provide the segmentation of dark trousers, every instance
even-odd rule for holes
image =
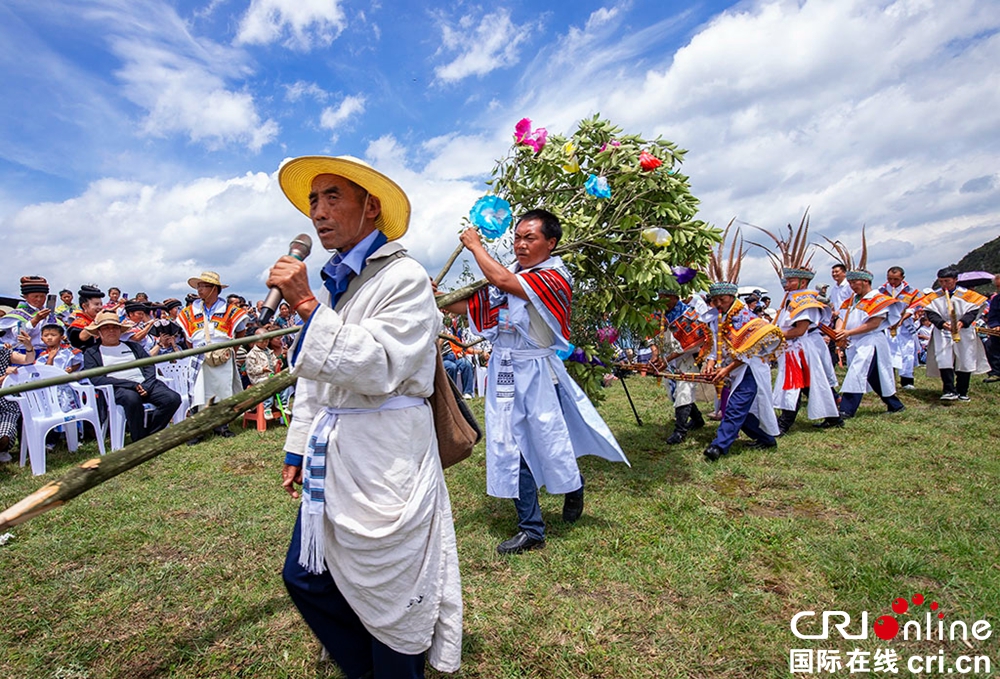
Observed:
[[[894,395],[886,397],[881,395],[881,386],[878,365],[878,354],[876,350],[870,365],[867,378],[869,385],[876,394],[878,394],[887,407],[889,412],[895,412],[904,408],[902,402]],[[853,417],[860,405],[864,393],[841,393],[840,411],[844,416]]]
[[[955,393],[967,397],[971,378],[971,373],[967,372],[960,372],[953,369],[949,369],[941,368],[940,373],[944,394]]]
[[[545,525],[542,515],[538,498],[538,489],[534,477],[522,455],[520,462],[519,477],[519,496],[513,500],[518,519],[518,529],[533,539],[542,540],[545,536]],[[561,386],[555,385],[557,397],[561,407],[562,395]],[[579,493],[583,491],[583,477],[581,473],[581,488],[573,493]]]
[[[771,445],[775,444],[775,438],[762,429],[758,418],[749,412],[757,395],[757,384],[751,368],[747,366],[743,378],[735,389],[731,391],[725,409],[725,414],[711,443],[727,453],[741,430],[754,440],[765,445]]]
[[[988,336],[986,346],[988,359],[990,367],[990,374],[993,376],[1000,376],[1000,337]]]
[[[159,381],[153,381],[145,396],[141,396],[134,388],[114,387],[115,402],[123,408],[129,433],[133,442],[140,440],[165,428],[169,423],[181,403],[181,396]],[[151,415],[150,424],[146,427],[144,406],[147,402],[156,408]]]
[[[395,651],[371,635],[340,592],[328,570],[318,575],[307,572],[298,562],[301,546],[301,518],[297,517],[283,570],[283,577],[287,591],[305,621],[348,679],[370,678],[375,679],[424,679],[425,654],[407,655]]]

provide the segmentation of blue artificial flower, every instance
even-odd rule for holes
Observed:
[[[556,350],[556,354],[559,359],[563,361],[567,360],[573,353],[576,348],[571,342],[567,350]]]
[[[474,226],[478,228],[481,234],[488,239],[495,239],[500,237],[508,230],[512,223],[512,212],[510,203],[501,197],[493,195],[487,195],[480,198],[471,209],[469,214],[470,220]]]
[[[598,198],[610,199],[611,195],[611,190],[606,177],[590,174],[585,183],[586,192]]]

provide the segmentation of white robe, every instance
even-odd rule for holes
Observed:
[[[592,454],[613,461],[629,463],[612,433],[582,390],[569,375],[554,350],[565,350],[570,346],[560,333],[559,324],[530,287],[519,277],[520,284],[530,300],[507,294],[506,322],[489,328],[479,328],[470,314],[470,324],[474,333],[485,337],[493,344],[486,395],[487,493],[493,497],[518,498],[519,459],[523,456],[538,486],[553,494],[563,494],[579,489],[582,485],[576,457]],[[499,387],[498,374],[513,371],[513,384]],[[554,256],[536,268],[563,268],[561,260]],[[557,397],[556,382],[562,393],[562,401]],[[490,286],[491,293],[503,295]]]
[[[960,342],[954,343],[951,332],[933,327],[927,353],[927,361],[926,372],[929,377],[940,377],[940,369],[953,369],[959,372],[982,374],[989,372],[990,368],[984,345],[973,327],[966,327],[959,330]],[[940,296],[926,305],[947,320],[949,316],[946,297]],[[960,298],[953,297],[953,302],[956,312],[956,317],[960,318],[973,309],[974,305]],[[956,288],[957,293],[965,290]]]
[[[328,439],[325,485],[325,562],[338,587],[370,633],[395,651],[412,655],[427,651],[430,664],[443,672],[457,671],[461,660],[462,614],[461,585],[450,502],[439,458],[431,410],[427,404],[403,409],[340,415]],[[299,377],[291,422],[284,450],[304,455],[311,423],[327,409],[376,409],[394,395],[426,398],[432,393],[436,359],[436,338],[441,321],[425,269],[409,257],[395,260],[360,288],[339,313],[329,307],[328,291],[316,294],[322,302],[291,349],[293,373]],[[387,243],[370,256],[368,262],[403,249],[397,242]]]
[[[873,316],[883,319],[875,330],[866,333],[850,336],[847,351],[848,369],[840,393],[867,393],[870,389],[868,382],[868,375],[872,359],[878,354],[878,367],[881,390],[881,396],[887,397],[896,394],[894,373],[886,329],[897,322],[901,315],[901,302],[890,305]],[[845,329],[851,330],[864,324],[871,317],[853,304],[850,309],[841,309],[840,318],[846,320]],[[881,293],[873,289],[862,298],[869,299]]]
[[[773,392],[773,404],[776,409],[795,411],[801,389],[784,389],[786,364],[789,355],[804,357],[805,362],[810,372],[810,388],[807,403],[807,416],[811,421],[840,415],[831,387],[835,388],[838,383],[827,346],[817,328],[823,316],[823,309],[816,307],[801,310],[794,319],[790,315],[789,309],[783,300],[776,324],[783,332],[791,329],[796,322],[805,320],[809,322],[809,328],[805,334],[796,338],[788,339],[784,353],[778,358],[778,367]]]

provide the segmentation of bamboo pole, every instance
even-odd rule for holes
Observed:
[[[121,449],[87,461],[0,513],[0,531],[18,524],[64,504],[75,497],[132,468],[144,463],[185,442],[226,424],[271,396],[294,384],[296,378],[286,370],[240,393],[205,408],[192,417]]]
[[[301,327],[296,326],[277,330],[262,334],[207,344],[203,346],[162,355],[151,356],[126,363],[100,367],[59,376],[41,379],[30,382],[0,389],[0,397],[19,393],[36,389],[65,384],[121,371],[130,368],[156,364],[205,353],[219,349],[234,347],[262,340],[294,333],[300,331]]]

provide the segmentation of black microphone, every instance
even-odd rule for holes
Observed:
[[[269,323],[278,308],[282,298],[282,294],[279,288],[271,287],[261,309],[258,318],[258,322],[261,326]],[[308,257],[311,251],[312,241],[309,235],[302,233],[295,237],[289,245],[289,250],[288,255],[300,261]]]

